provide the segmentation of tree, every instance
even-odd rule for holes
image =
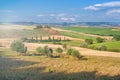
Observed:
[[[36,42],[38,42],[38,36],[36,34]]]
[[[49,35],[48,40],[51,41],[51,37]]]
[[[49,46],[44,46],[43,51],[43,53],[47,56],[51,56],[53,52],[52,48],[47,47]]]
[[[82,43],[81,42],[80,47],[87,48],[88,46],[88,44],[86,43]]]
[[[58,53],[62,53],[63,52],[62,48],[57,48],[56,51]]]
[[[63,47],[65,50],[67,48],[67,44],[63,44],[62,48]]]
[[[42,36],[40,36],[40,40],[42,41]]]
[[[97,43],[101,43],[104,42],[104,39],[99,37],[96,38]]]
[[[43,54],[44,52],[42,47],[37,47],[36,50],[38,53]]]
[[[93,40],[91,39],[85,39],[85,42],[88,44],[93,44]]]
[[[37,25],[36,28],[33,29],[40,29],[44,27],[41,25]]]
[[[72,55],[74,57],[79,58],[80,56],[80,54],[78,50],[74,49],[73,48],[71,56]]]
[[[114,39],[117,41],[120,41],[120,35],[114,35],[113,38]]]
[[[27,52],[27,47],[25,47],[24,50],[25,56]]]
[[[27,51],[27,47],[25,47],[25,45],[20,41],[14,41],[13,43],[12,41],[11,48],[12,50],[22,53],[26,53]]]
[[[28,49],[27,50],[27,46],[26,48],[25,46],[24,53],[26,53]]]
[[[54,42],[55,39],[53,35],[52,39]]]
[[[105,51],[107,50],[107,46],[103,45],[100,47],[100,50]]]
[[[37,52],[42,54],[46,56],[51,56],[53,52],[53,49],[48,47],[49,46],[44,46],[43,48],[41,47],[36,48],[36,50]]]
[[[80,58],[81,56],[78,50],[70,48],[70,49],[67,50],[67,55],[70,55],[77,58]]]
[[[20,39],[24,42],[28,42],[28,38],[27,37],[23,37]]]
[[[67,55],[71,55],[73,50],[74,49],[71,48],[67,49]]]

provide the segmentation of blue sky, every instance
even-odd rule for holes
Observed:
[[[0,0],[0,22],[16,22],[20,21],[31,22],[42,22],[40,23],[47,22],[53,23],[56,22],[114,22],[119,22],[120,20],[120,0]]]

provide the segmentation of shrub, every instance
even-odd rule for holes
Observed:
[[[33,29],[40,29],[44,27],[42,25],[38,25]]]
[[[39,53],[43,54],[44,52],[43,48],[42,47],[38,47],[37,49],[36,47],[36,51]]]
[[[97,50],[101,50],[99,46],[96,46],[92,49]]]
[[[87,43],[83,43],[79,45],[81,46],[79,47],[87,48],[88,46],[88,44]]]
[[[103,45],[100,47],[100,50],[105,51],[107,50],[107,47]]]
[[[104,39],[99,37],[97,38],[96,39],[97,43],[101,43],[104,42]]]
[[[26,53],[27,51],[27,47],[25,47],[23,43],[20,41],[14,41],[13,43],[12,41],[11,48],[12,50],[22,53]]]
[[[71,55],[73,50],[74,49],[70,48],[67,50],[67,55]]]
[[[72,55],[74,57],[79,58],[80,56],[80,54],[78,50],[73,49],[72,52],[71,56]]]
[[[96,47],[94,46],[88,46],[89,49],[94,49]]]
[[[66,49],[67,48],[67,44],[63,44],[63,48]]]
[[[113,38],[114,39],[118,41],[120,41],[120,35],[114,35]]]
[[[77,58],[80,58],[81,56],[78,50],[70,48],[70,49],[67,50],[67,55],[70,55]]]
[[[49,57],[52,55],[53,51],[53,49],[48,47],[49,46],[44,46],[43,48],[41,47],[36,48],[36,50],[37,52]]]
[[[88,44],[93,44],[93,40],[91,39],[85,39],[85,42]]]
[[[100,46],[94,46],[93,49],[97,50],[106,51],[107,49],[108,48],[104,45]]]
[[[23,37],[20,39],[24,42],[28,42],[28,38],[27,37]]]
[[[1,43],[0,42],[0,47],[3,47]]]
[[[56,51],[58,53],[62,53],[63,52],[62,48],[57,48]]]
[[[120,52],[120,49],[114,48],[112,49],[108,49],[108,51],[116,52]]]
[[[52,48],[50,48],[47,46],[46,45],[43,49],[43,53],[47,56],[51,56],[53,52]]]

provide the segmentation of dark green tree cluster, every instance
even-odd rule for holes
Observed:
[[[14,41],[13,43],[12,41],[11,48],[11,49],[17,52],[24,53],[28,52],[27,51],[27,47],[25,47],[25,45],[20,41]]]
[[[96,39],[97,43],[101,43],[105,41],[105,39],[98,37]]]
[[[79,52],[78,50],[71,48],[67,50],[67,55],[70,55],[77,58],[81,58],[82,57]]]
[[[62,53],[63,52],[62,48],[57,48],[56,51],[58,53]]]
[[[85,39],[85,42],[88,44],[93,44],[93,40],[91,39]]]
[[[52,55],[53,51],[53,49],[48,47],[49,46],[44,46],[43,48],[41,47],[36,48],[36,51],[41,54],[49,57]]]
[[[120,41],[120,35],[114,35],[113,38],[114,39],[117,41]]]

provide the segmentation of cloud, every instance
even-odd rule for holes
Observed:
[[[64,17],[60,18],[60,20],[65,21],[76,21],[76,19],[74,18],[69,18]]]
[[[108,2],[104,3],[91,5],[84,8],[86,10],[99,10],[103,8],[116,7],[120,7],[120,1],[111,1],[113,2]]]
[[[59,17],[62,17],[67,15],[64,13],[60,13],[56,15]]]
[[[45,20],[47,19],[48,22],[48,20],[52,21],[56,21],[61,22],[59,21],[63,22],[64,21],[65,22],[76,21],[76,16],[75,18],[74,14],[60,13],[46,13],[42,14],[38,14],[37,16],[38,20],[40,17],[40,19]],[[78,19],[78,16],[77,17]]]
[[[107,13],[108,15],[113,14],[120,14],[120,9],[115,9],[107,11]]]
[[[53,17],[57,15],[54,14],[50,14],[49,16]]]
[[[99,10],[99,8],[97,8],[94,6],[90,6],[83,8],[86,10]]]
[[[42,17],[46,15],[40,14],[36,16],[41,17]]]
[[[6,13],[10,13],[15,11],[9,10],[0,10],[0,12]]]

